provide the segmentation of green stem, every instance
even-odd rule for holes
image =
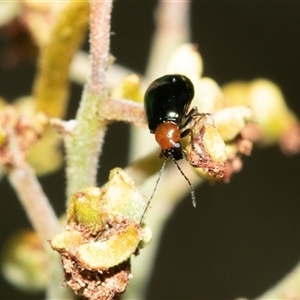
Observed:
[[[79,109],[76,117],[77,123],[74,131],[65,137],[65,141],[67,156],[67,205],[72,194],[76,191],[87,187],[96,185],[96,179],[99,157],[105,135],[107,125],[107,121],[98,114],[100,103],[107,99],[106,75],[109,64],[110,30],[110,22],[112,5],[112,1],[91,1],[90,2],[91,9],[90,14],[90,30],[91,62],[92,68],[90,78],[85,87]]]
[[[65,143],[67,155],[67,207],[72,194],[81,189],[91,186],[96,186],[96,179],[99,155],[104,139],[106,128],[106,122],[99,120],[97,115],[99,102],[101,100],[98,95],[91,94],[85,89],[79,111],[79,114],[77,118],[77,124],[73,132],[65,137]]]

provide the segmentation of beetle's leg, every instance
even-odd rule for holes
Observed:
[[[184,120],[181,125],[180,128],[181,129],[187,126],[192,120],[193,116],[197,115],[198,113],[198,109],[195,105],[189,112],[188,114],[184,116]]]
[[[189,128],[192,128],[196,122],[195,117],[204,117],[210,115],[209,113],[200,113],[199,114],[198,109],[195,105],[189,112],[185,117],[184,115],[184,119],[182,123],[179,128],[184,131]],[[199,120],[198,118],[197,122]]]
[[[194,141],[194,136],[193,132],[191,128],[189,128],[185,129],[182,133],[181,131],[181,136],[180,134],[181,138],[187,137],[185,136],[190,135],[190,140],[191,138],[190,143],[191,145],[193,150],[195,150]],[[185,156],[186,156],[185,151],[184,149],[183,151]]]

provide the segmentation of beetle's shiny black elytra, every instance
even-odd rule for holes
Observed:
[[[162,150],[162,156],[178,160],[183,158],[183,151],[181,146],[180,139],[182,134],[179,130],[184,126],[187,113],[194,95],[194,87],[190,79],[183,75],[176,74],[174,75],[166,75],[157,79],[150,84],[145,94],[144,100],[144,104],[150,132],[155,134],[155,137]]]
[[[197,112],[197,108],[195,106],[189,113],[188,111],[192,100],[194,96],[194,87],[190,79],[183,75],[175,74],[161,77],[152,82],[146,91],[144,98],[144,105],[149,128],[151,133],[154,133],[157,142],[161,148],[161,153],[160,157],[165,159],[159,174],[155,187],[151,196],[147,204],[143,215],[141,221],[142,222],[145,213],[154,195],[162,174],[166,165],[167,159],[172,159],[176,166],[188,183],[190,188],[193,206],[196,206],[195,192],[191,183],[181,169],[176,161],[181,159],[184,157],[184,153],[181,143],[181,138],[191,131],[185,127]]]
[[[151,83],[146,92],[144,102],[146,115],[148,120],[148,124],[150,132],[154,133],[158,125],[166,121],[171,121],[179,125],[181,124],[182,118],[186,115],[194,95],[194,87],[190,79],[183,75],[179,75],[166,75],[157,79]]]

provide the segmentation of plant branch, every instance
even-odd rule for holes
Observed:
[[[50,240],[55,235],[61,230],[58,220],[48,199],[44,193],[36,177],[34,172],[29,165],[25,164],[24,166],[17,166],[8,173],[8,177],[10,182],[17,194],[34,228],[40,237],[42,241]]]
[[[47,295],[47,299],[71,299],[70,289],[60,286],[64,279],[64,275],[61,266],[61,260],[59,256],[51,250],[48,241],[61,231],[60,225],[54,211],[42,189],[36,177],[34,172],[29,165],[25,164],[25,165],[14,167],[8,174],[9,181],[16,192],[25,210],[30,221],[41,240],[47,254],[50,274],[46,293]]]
[[[105,119],[109,121],[122,121],[132,123],[139,125],[146,125],[146,119],[143,104],[138,103],[131,100],[123,99],[110,98],[110,99],[104,101],[101,105],[101,116]]]

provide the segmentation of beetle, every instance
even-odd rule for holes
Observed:
[[[195,192],[191,183],[179,166],[177,161],[185,157],[185,153],[182,147],[181,140],[183,137],[190,133],[189,123],[195,115],[198,115],[197,107],[194,107],[188,112],[191,103],[194,96],[194,86],[190,79],[183,75],[177,74],[169,74],[156,79],[149,86],[145,93],[144,100],[144,106],[150,132],[155,135],[155,138],[161,149],[160,158],[164,159],[154,190],[147,204],[146,211],[152,199],[168,159],[172,159],[176,166],[188,183],[190,188],[193,206],[196,206]]]

